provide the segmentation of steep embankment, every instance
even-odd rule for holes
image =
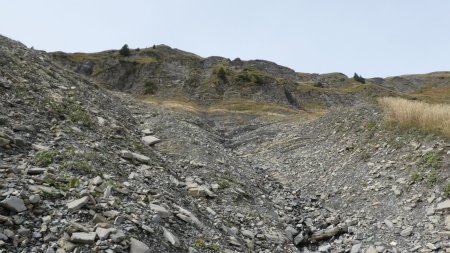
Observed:
[[[139,123],[127,107],[134,108],[141,105],[129,97],[106,91],[80,76],[55,65],[45,53],[29,49],[17,42],[0,36],[0,116],[0,251],[13,252],[175,252],[217,252],[235,249],[239,251],[282,252],[297,252],[296,247],[283,236],[284,224],[271,200],[264,197],[265,190],[258,185],[263,178],[249,168],[247,163],[234,159],[225,163],[231,153],[216,154],[215,164],[203,164],[186,153],[186,159],[172,161],[149,146],[154,145],[152,137],[142,138],[160,130],[157,126],[171,126],[174,122],[164,118],[149,130]],[[202,131],[197,138],[201,145],[221,147],[221,139],[216,134]],[[181,141],[174,136],[162,141],[172,147]],[[154,117],[159,113],[144,108],[140,116]],[[186,132],[192,134],[195,128],[188,123]],[[246,170],[241,173],[235,170],[238,166]]]

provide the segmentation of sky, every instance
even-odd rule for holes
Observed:
[[[0,34],[22,42],[29,47],[46,51],[93,52],[120,48],[126,43],[132,48],[143,48],[158,44],[164,44],[205,57],[212,56],[221,56],[232,59],[239,57],[244,60],[255,59],[270,60],[299,72],[318,73],[341,72],[351,76],[355,72],[365,77],[377,77],[450,70],[450,1],[446,0],[259,0],[131,0],[124,1],[112,0],[16,0],[12,1],[2,0],[0,20]]]

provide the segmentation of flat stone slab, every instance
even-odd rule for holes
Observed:
[[[87,233],[83,232],[75,232],[77,233],[73,233],[70,240],[72,242],[84,244],[93,244],[97,235],[95,232],[91,232]]]
[[[145,244],[137,239],[131,238],[130,241],[130,253],[151,253],[151,251],[149,247]]]
[[[27,208],[25,205],[23,200],[22,199],[15,196],[12,196],[2,201],[1,204],[3,206],[7,209],[16,212],[22,212],[28,209]]]
[[[150,209],[158,213],[162,218],[166,218],[171,216],[171,212],[167,210],[167,209],[159,205],[154,204],[150,204]]]
[[[144,144],[151,146],[156,144],[162,141],[158,138],[154,136],[144,136],[146,137],[142,137],[142,142],[143,140]]]
[[[28,169],[27,172],[28,175],[37,175],[44,174],[47,170],[44,168],[33,167],[33,168]]]
[[[450,208],[450,199],[448,200],[447,200],[437,204],[437,206],[435,210],[438,211],[445,210],[449,210]]]
[[[69,210],[70,211],[75,211],[82,208],[84,206],[88,203],[89,199],[89,197],[87,196],[85,196],[81,198],[71,202],[67,203],[67,207]]]
[[[107,229],[99,227],[97,227],[96,231],[95,231],[100,240],[106,240],[108,239],[110,234],[113,232],[115,232],[115,229],[110,229],[112,228]]]

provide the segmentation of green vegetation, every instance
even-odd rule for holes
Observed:
[[[264,76],[261,72],[254,70],[249,69],[245,69],[240,72],[237,75],[235,79],[236,82],[243,83],[262,84],[264,83]]]
[[[219,66],[221,67],[216,68],[213,70],[213,74],[214,74],[221,80],[225,82],[227,81],[227,74],[223,66]]]
[[[428,173],[426,177],[427,185],[430,187],[434,186],[435,184],[439,182],[439,174],[437,169],[433,168],[430,173]]]
[[[429,167],[433,169],[439,169],[440,167],[440,163],[441,157],[436,152],[430,151],[423,155],[424,156],[420,159],[419,164]]]
[[[141,57],[137,57],[121,59],[119,60],[122,61],[138,64],[144,64],[157,62],[157,59],[153,58],[154,57],[144,56],[139,56]]]
[[[145,82],[144,87],[144,94],[147,95],[151,95],[155,94],[158,88],[155,82],[154,82],[150,80],[149,80]]]
[[[108,54],[104,53],[71,53],[71,54],[60,52],[55,52],[57,53],[53,53],[53,57],[65,59],[73,62],[92,61],[99,61],[104,60],[110,57]]]
[[[63,169],[72,170],[76,171],[82,174],[96,175],[98,174],[96,170],[87,162],[82,160],[79,160],[75,161],[64,161],[61,166]]]
[[[231,182],[228,180],[224,178],[222,179],[218,182],[219,188],[219,190],[223,190],[229,188],[231,186]]]
[[[194,248],[197,250],[217,251],[219,250],[219,245],[215,243],[207,243],[203,240],[201,239],[197,239],[192,246]]]
[[[126,44],[119,50],[119,54],[126,57],[130,55],[130,51],[127,44]]]
[[[422,181],[423,180],[423,176],[418,172],[415,172],[411,174],[411,181],[416,182]]]
[[[365,78],[364,78],[360,75],[359,75],[356,73],[354,73],[353,79],[357,82],[364,84],[365,84]]]
[[[366,127],[367,129],[372,130],[376,127],[376,125],[375,121],[369,121],[368,123],[367,121]]]
[[[443,193],[446,198],[450,197],[450,183],[447,183],[444,187],[443,189]]]
[[[134,142],[133,145],[133,150],[139,152],[139,153],[143,153],[145,150],[145,145],[143,143],[139,142]]]
[[[72,122],[80,124],[87,127],[92,128],[95,124],[86,111],[82,106],[71,99],[63,99],[61,103],[55,102],[50,102],[50,106],[51,110],[57,113],[62,115],[64,118],[68,118]]]
[[[39,151],[34,157],[34,164],[37,166],[45,167],[49,165],[53,162],[54,162],[54,158],[57,156],[57,152],[53,151]]]
[[[101,174],[93,167],[93,164],[97,164],[102,163],[104,159],[102,158],[100,154],[93,152],[76,152],[74,148],[69,147],[64,149],[61,153],[61,158],[62,160],[61,165],[61,169],[68,171],[72,171],[77,172],[81,174],[88,174],[94,176]]]

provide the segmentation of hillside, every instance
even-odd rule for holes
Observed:
[[[354,105],[369,101],[375,96],[393,94],[397,93],[372,82],[364,84],[356,82],[351,78],[339,73],[321,75],[297,73],[293,70],[268,61],[259,60],[243,61],[239,59],[230,60],[222,57],[212,57],[204,58],[163,45],[151,48],[131,50],[130,56],[122,56],[116,51],[108,51],[91,54],[78,53],[68,54],[60,52],[52,53],[52,57],[57,61],[76,72],[89,76],[109,89],[124,91],[138,96],[163,97],[169,99],[185,99],[205,105],[212,105],[222,102],[248,100],[260,103],[271,103],[304,110],[319,110],[341,105]]]
[[[450,139],[430,133],[390,128],[384,123],[383,111],[374,101],[378,96],[393,95],[444,103],[449,85],[446,72],[399,77],[403,85],[397,85],[398,78],[368,79],[364,85],[338,73],[320,75],[300,73],[267,61],[232,61],[219,57],[204,58],[163,45],[133,51],[127,58],[114,51],[86,54],[48,53],[28,48],[18,42],[0,36],[0,252],[128,252],[137,253],[160,252],[371,252],[450,252]]]

